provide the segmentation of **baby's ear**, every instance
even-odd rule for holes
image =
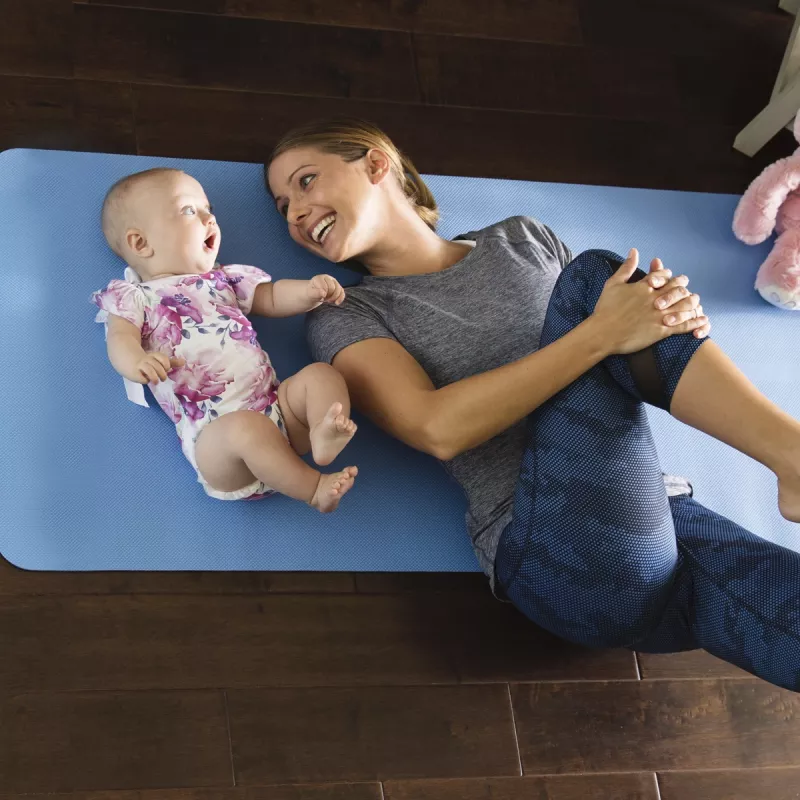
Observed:
[[[125,238],[125,242],[130,253],[141,258],[146,258],[152,256],[153,252],[144,235],[139,229],[128,229]]]

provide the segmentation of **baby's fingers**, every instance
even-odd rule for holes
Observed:
[[[184,366],[186,362],[185,359],[178,357],[173,357],[169,359],[169,363],[170,369],[175,369]]]
[[[139,373],[147,380],[141,381],[144,383],[158,383],[159,381],[155,368],[152,363],[144,363],[139,366]]]

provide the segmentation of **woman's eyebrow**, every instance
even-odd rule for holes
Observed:
[[[287,185],[290,185],[292,179],[297,172],[304,168],[314,166],[313,164],[307,164],[299,167],[291,173],[287,180]]]

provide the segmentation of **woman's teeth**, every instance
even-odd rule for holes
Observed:
[[[332,214],[321,220],[315,227],[311,233],[311,237],[313,241],[321,245],[335,223],[335,215]]]

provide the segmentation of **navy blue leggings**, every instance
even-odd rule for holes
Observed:
[[[499,587],[513,604],[534,622],[561,637],[588,646],[622,646],[645,652],[670,652],[700,648],[780,686],[800,692],[800,555],[762,539],[699,504],[689,495],[668,498],[640,391],[626,356],[613,356],[594,367],[531,414],[528,443],[515,496],[513,520],[502,535],[497,554],[496,574]],[[622,259],[606,251],[589,251],[578,256],[560,275],[549,305],[541,342],[543,347],[569,332],[591,314],[606,281]],[[688,362],[703,342],[688,334],[671,336],[650,349],[666,397],[669,401]]]

